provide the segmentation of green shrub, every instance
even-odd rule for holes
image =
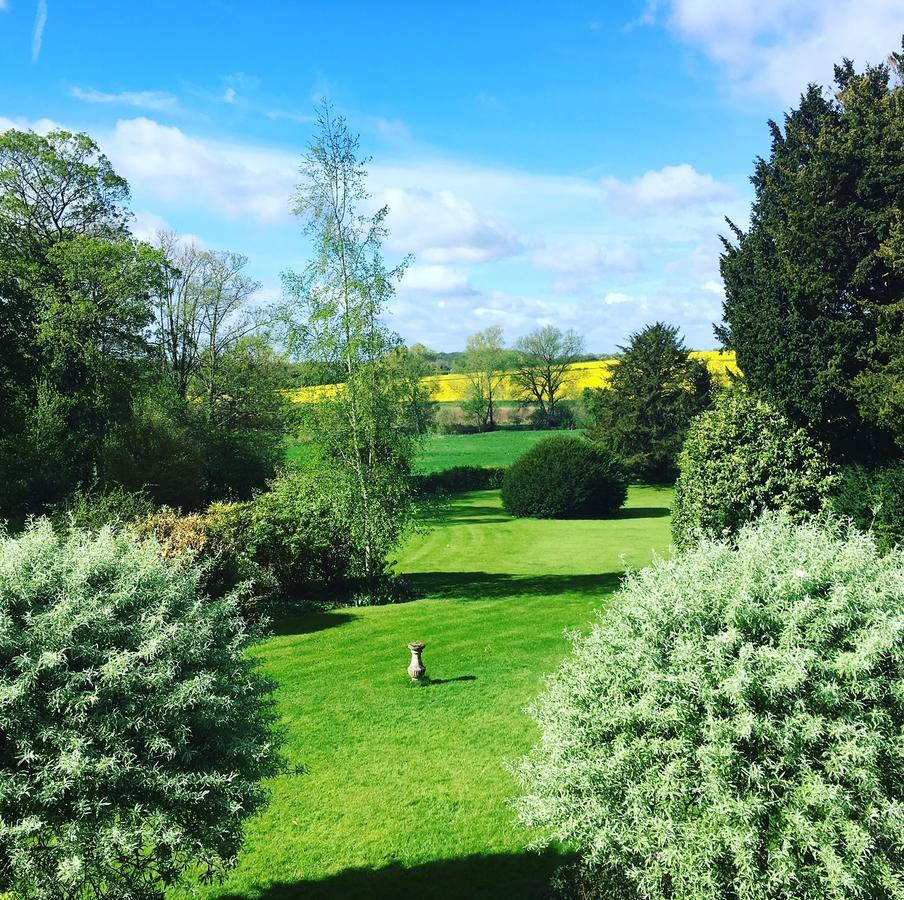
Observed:
[[[214,602],[200,596],[196,569],[165,564],[152,542],[141,542],[124,530],[103,529],[95,535],[76,529],[60,537],[45,518],[32,523],[20,538],[0,537],[0,824],[0,890],[25,898],[129,897],[158,898],[187,870],[210,878],[233,866],[242,840],[243,824],[266,802],[261,780],[279,771],[272,682],[258,674],[249,636],[230,600]]]
[[[102,489],[95,485],[87,489],[79,488],[54,507],[52,518],[55,527],[62,532],[72,527],[95,531],[106,525],[124,524],[153,515],[155,508],[150,498],[143,491],[129,491],[117,486],[107,489]]]
[[[784,416],[762,400],[740,388],[722,392],[713,408],[699,415],[692,421],[678,462],[679,472],[673,503],[673,538],[678,547],[686,547],[701,535],[716,536],[734,533],[742,524],[755,518],[765,509],[784,509],[797,520],[820,510],[837,480],[819,444],[805,431],[790,424]]]
[[[252,506],[250,522],[245,538],[250,556],[274,580],[281,598],[304,600],[322,596],[336,597],[346,592],[362,572],[360,544],[354,522],[352,492],[347,490],[339,473],[314,470],[285,472],[271,483],[270,490],[258,496]]]
[[[797,525],[782,511],[743,528],[732,543],[705,539],[685,553],[630,575],[587,636],[577,636],[574,648],[534,708],[542,740],[517,768],[527,794],[519,801],[522,821],[578,848],[601,897],[641,897],[656,900],[900,898],[904,858],[904,626],[904,552],[881,555],[869,535],[818,519]]]
[[[904,463],[897,463],[884,468],[874,469],[854,466],[843,469],[839,482],[830,499],[832,508],[838,514],[852,519],[857,528],[872,530],[879,548],[884,551],[904,542]]]
[[[204,592],[215,598],[223,598],[240,586],[248,585],[249,590],[241,592],[241,609],[247,615],[273,599],[275,589],[270,574],[257,565],[248,547],[248,536],[253,506],[249,503],[220,503],[212,504],[205,512],[184,514],[169,507],[164,507],[146,516],[133,520],[129,525],[130,531],[141,539],[153,538],[163,559],[175,564],[197,566]]]
[[[412,488],[415,493],[424,496],[434,495],[440,493],[451,493],[500,488],[506,471],[505,467],[483,467],[466,465],[453,467],[442,471],[412,476]]]
[[[502,484],[502,500],[505,508],[511,515],[544,518],[557,518],[605,515],[614,512],[622,506],[627,496],[627,480],[621,464],[610,452],[583,439],[569,436],[552,436],[540,440],[515,461],[506,472]]]

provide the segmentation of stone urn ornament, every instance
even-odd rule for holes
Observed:
[[[423,641],[414,641],[407,645],[412,654],[410,663],[407,670],[412,680],[417,681],[424,677],[426,670],[422,660],[421,655],[426,645]]]

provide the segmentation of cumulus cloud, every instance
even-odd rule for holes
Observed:
[[[198,204],[230,218],[245,216],[269,223],[290,221],[289,202],[296,179],[296,159],[290,154],[202,140],[190,136],[177,127],[163,125],[153,120],[143,117],[117,122],[112,135],[101,143],[116,168],[126,177],[165,202]]]
[[[428,294],[436,296],[449,295],[467,296],[475,292],[466,274],[456,269],[443,265],[412,265],[406,270],[399,289],[408,294]]]
[[[633,302],[634,298],[630,295],[622,292],[609,292],[604,296],[603,301],[606,305],[614,305]]]
[[[390,249],[400,252],[413,252],[419,259],[431,264],[462,263],[479,263],[511,256],[520,251],[521,244],[514,230],[504,224],[477,212],[471,202],[449,190],[443,189],[436,191],[388,186],[377,195],[377,203],[389,205]]]
[[[94,104],[115,104],[135,107],[153,111],[176,111],[179,107],[179,100],[173,95],[158,91],[148,91],[108,93],[91,88],[83,88],[76,86],[71,89],[71,95],[81,101]]]
[[[853,58],[860,64],[881,62],[898,46],[904,27],[904,5],[898,0],[735,0],[729,4],[722,0],[672,0],[666,3],[651,2],[642,18],[645,25],[660,19],[683,40],[699,47],[714,62],[723,67],[735,87],[774,96],[784,102],[794,101],[809,82],[828,84],[833,77],[833,65],[845,57]]]
[[[602,183],[609,201],[619,210],[631,214],[640,214],[664,208],[688,207],[731,198],[734,193],[728,186],[718,181],[712,175],[698,173],[688,162],[677,165],[670,165],[658,170],[649,170],[639,177],[629,181],[625,181],[611,177],[602,178]]]

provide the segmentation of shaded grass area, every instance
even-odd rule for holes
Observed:
[[[520,455],[540,439],[551,434],[571,433],[559,431],[525,429],[521,430],[507,429],[487,433],[464,435],[427,435],[422,442],[415,460],[414,469],[418,474],[427,474],[465,465],[488,467],[508,466]],[[286,445],[286,460],[292,464],[303,465],[313,456],[311,445],[291,438]]]
[[[408,540],[396,565],[423,599],[401,605],[300,615],[283,620],[260,650],[266,670],[279,680],[279,704],[288,734],[287,755],[290,766],[303,766],[306,773],[275,779],[271,807],[250,825],[240,864],[227,883],[201,892],[204,897],[330,900],[414,896],[437,898],[546,898],[550,874],[563,858],[558,852],[539,854],[526,850],[530,835],[517,824],[510,802],[518,788],[506,766],[529,748],[537,736],[525,708],[566,652],[565,628],[584,628],[618,583],[624,564],[643,565],[668,545],[670,490],[632,486],[624,515],[607,520],[549,521],[512,519],[502,511],[497,491],[472,492],[426,514],[423,529]],[[413,685],[404,672],[410,656],[405,645],[414,639],[426,640],[427,681]]]

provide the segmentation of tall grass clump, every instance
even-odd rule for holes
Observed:
[[[795,525],[786,513],[768,513],[729,542],[705,539],[686,553],[631,574],[588,635],[576,637],[573,650],[534,707],[542,740],[517,767],[526,793],[519,801],[522,821],[580,850],[582,896],[655,900],[827,900],[904,897],[904,553],[897,549],[882,556],[870,535],[824,519]]]
[[[75,900],[82,897],[159,898],[188,871],[211,880],[235,864],[246,820],[263,806],[267,796],[261,780],[279,771],[272,682],[259,673],[249,649],[253,640],[238,616],[233,600],[212,601],[199,591],[197,569],[165,563],[153,541],[141,542],[124,530],[72,531],[60,536],[46,519],[33,522],[19,538],[0,535],[0,892],[26,900]]]

